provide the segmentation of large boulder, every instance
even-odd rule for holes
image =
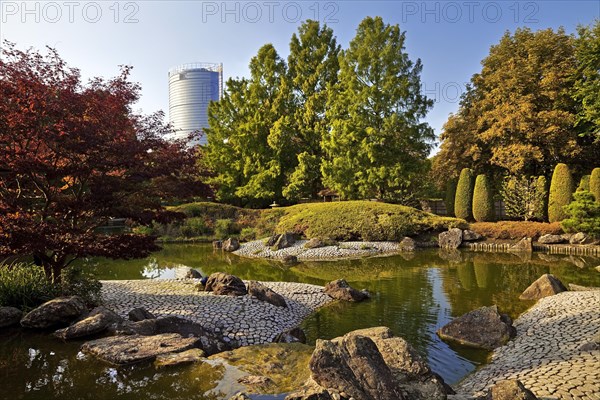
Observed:
[[[222,242],[222,249],[227,252],[232,252],[237,250],[240,248],[240,244],[238,239],[234,238],[229,238]]]
[[[355,302],[359,302],[370,298],[370,294],[366,290],[360,291],[351,287],[343,278],[327,283],[324,289],[325,293],[334,299],[339,300],[350,301]]]
[[[560,280],[557,279],[554,275],[550,274],[544,274],[530,285],[519,297],[520,300],[538,300],[545,297],[557,294],[563,292],[567,290]]]
[[[489,389],[485,400],[538,400],[538,398],[529,390],[525,388],[521,382],[515,379],[510,379],[508,380],[504,380],[497,383]]]
[[[579,232],[572,235],[569,240],[569,243],[575,245],[579,245],[592,244],[595,242],[593,238],[582,232]]]
[[[438,330],[437,333],[442,339],[456,342],[469,347],[480,348],[490,350],[505,344],[516,335],[516,330],[512,325],[512,320],[506,315],[499,313],[496,306],[482,307],[467,313],[453,320]]]
[[[23,312],[19,309],[14,307],[0,307],[0,328],[11,327],[9,326],[17,325],[23,316]]]
[[[463,238],[463,230],[456,228],[452,228],[447,231],[440,233],[438,237],[438,241],[439,247],[446,249],[457,249],[462,244]]]
[[[463,230],[463,236],[462,240],[466,242],[470,242],[477,241],[483,239],[482,235],[474,231],[470,230]]]
[[[122,318],[114,312],[103,307],[96,307],[85,318],[74,323],[68,327],[55,331],[54,335],[60,339],[67,340],[95,335],[104,331],[112,324],[117,324],[121,322]]]
[[[185,275],[185,279],[202,279],[202,275],[198,270],[190,268],[191,269],[188,269]]]
[[[34,309],[24,316],[20,323],[24,328],[44,329],[55,328],[65,326],[87,314],[87,308],[83,299],[77,296],[64,297],[51,300]]]
[[[171,353],[161,354],[157,356],[153,364],[158,368],[189,364],[195,363],[200,361],[205,358],[205,354],[203,350],[194,348],[177,353]]]
[[[180,352],[194,348],[199,339],[195,337],[186,338],[174,333],[167,333],[150,336],[133,335],[123,336],[116,336],[108,337],[84,343],[81,349],[84,353],[90,354],[102,360],[113,364],[120,365],[132,364],[147,361],[153,361],[159,355],[163,354]]]
[[[404,237],[400,243],[399,246],[400,250],[404,252],[413,252],[416,250],[417,246],[416,241],[413,239],[409,237]]]
[[[284,297],[274,291],[261,283],[256,281],[250,281],[248,284],[248,294],[255,296],[258,300],[266,302],[279,307],[288,307]]]
[[[205,285],[205,291],[212,291],[214,294],[219,295],[242,296],[247,294],[246,286],[242,280],[236,276],[219,272],[215,272],[209,276]]]
[[[271,247],[271,249],[275,251],[290,247],[294,245],[296,241],[293,233],[288,232],[280,235],[279,236],[277,240]]]
[[[531,238],[523,237],[520,241],[508,248],[509,252],[526,253],[532,253],[533,251],[533,242]]]
[[[134,322],[141,321],[149,319],[155,319],[156,317],[151,313],[143,307],[137,307],[128,312],[128,316],[129,320]]]
[[[379,400],[388,399],[441,400],[446,399],[446,388],[441,378],[432,372],[427,364],[405,340],[394,336],[388,327],[379,327],[354,331],[330,341],[319,339],[310,362],[311,376],[302,390],[288,396],[286,400],[311,400],[348,399]]]
[[[545,234],[541,236],[540,236],[538,240],[539,243],[546,244],[557,244],[564,243],[565,241],[564,237],[561,235],[549,234]]]

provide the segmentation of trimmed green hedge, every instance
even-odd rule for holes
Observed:
[[[290,231],[309,238],[325,238],[343,241],[352,240],[383,241],[399,241],[405,236],[415,235],[429,231],[445,230],[451,227],[459,227],[466,228],[467,224],[463,220],[446,217],[442,217],[405,206],[367,201],[346,201],[344,202],[318,203],[301,204],[279,209],[284,210],[284,214],[277,225],[277,232],[281,233]]]
[[[472,206],[474,182],[474,175],[472,170],[468,168],[464,168],[461,172],[458,182],[456,191],[454,211],[456,217],[466,220],[473,220],[472,210]]]
[[[594,197],[596,202],[600,202],[600,168],[594,168],[594,169],[591,174],[590,179],[589,186],[589,190],[592,194]]]
[[[549,222],[557,222],[561,221],[567,217],[564,207],[571,203],[574,186],[572,175],[567,164],[560,163],[555,168],[552,178],[550,187],[548,207],[548,216]]]
[[[591,176],[589,175],[585,175],[583,176],[582,176],[576,191],[590,191],[590,180]]]
[[[457,182],[455,179],[452,179],[447,182],[444,201],[446,209],[446,215],[450,217],[454,217],[455,215],[454,205],[455,201]]]
[[[473,217],[478,222],[489,222],[495,220],[495,213],[492,189],[490,182],[486,175],[478,175],[475,182],[473,198]]]

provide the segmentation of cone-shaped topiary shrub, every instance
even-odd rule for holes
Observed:
[[[537,220],[542,221],[547,221],[548,197],[548,192],[547,181],[545,176],[540,176],[537,178],[536,187],[535,201],[534,212],[534,216]]]
[[[446,209],[446,215],[450,217],[454,217],[455,215],[454,207],[457,184],[456,179],[452,179],[447,182],[446,186],[445,195],[444,201]]]
[[[454,211],[457,218],[461,218],[467,220],[473,220],[472,211],[472,205],[474,182],[474,175],[472,170],[468,168],[464,168],[461,172],[458,182],[456,190]]]
[[[573,179],[570,170],[566,164],[561,163],[556,166],[552,177],[549,194],[548,215],[549,222],[557,222],[561,221],[567,217],[563,207],[571,203],[573,190]]]
[[[489,222],[495,220],[495,211],[491,184],[486,175],[478,175],[475,182],[473,198],[473,217],[478,222]]]
[[[594,169],[591,174],[590,179],[589,186],[589,190],[592,194],[594,197],[596,202],[600,202],[600,168],[594,168]]]
[[[577,188],[576,191],[590,191],[590,175],[583,175],[581,179]]]

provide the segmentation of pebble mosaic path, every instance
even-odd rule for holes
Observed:
[[[241,244],[240,248],[233,253],[240,256],[255,258],[267,258],[278,259],[290,255],[296,256],[300,260],[309,260],[330,259],[349,258],[398,253],[400,250],[400,244],[396,242],[370,242],[364,241],[348,242],[344,242],[334,246],[327,246],[311,249],[304,248],[305,240],[300,240],[290,247],[275,251],[264,245],[264,240],[257,240]]]
[[[193,321],[222,333],[224,337],[237,341],[243,346],[247,345],[269,343],[280,333],[299,325],[303,319],[320,307],[333,300],[324,293],[321,286],[297,283],[277,282],[261,282],[266,286],[283,296],[286,300],[288,307],[278,307],[258,300],[251,296],[218,296],[208,292],[198,291],[195,287],[199,281],[194,279],[157,279],[155,280],[120,280],[102,281],[102,297],[106,306],[126,319],[130,310],[137,307],[143,307],[158,317],[172,315],[176,315]]]
[[[565,292],[539,300],[537,304],[517,319],[514,325],[517,330],[517,337],[493,353],[491,362],[466,378],[458,385],[457,394],[465,396],[479,396],[487,388],[500,380],[509,379],[518,379],[541,400],[571,399],[600,400],[600,350],[584,351],[578,349],[584,344],[600,340],[600,291],[588,291],[584,292]]]

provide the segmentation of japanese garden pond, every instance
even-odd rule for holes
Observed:
[[[304,321],[303,326],[311,345],[318,338],[330,339],[356,329],[382,325],[390,327],[396,335],[404,337],[427,359],[431,367],[449,383],[454,384],[485,361],[490,353],[447,345],[434,332],[453,318],[478,307],[496,304],[500,310],[515,318],[533,303],[518,301],[519,294],[532,282],[544,273],[552,273],[567,285],[600,286],[600,273],[594,269],[600,262],[597,258],[538,254],[525,256],[458,251],[451,253],[427,250],[411,254],[348,260],[304,262],[288,267],[276,261],[241,258],[228,253],[216,252],[208,244],[167,244],[162,250],[145,259],[123,261],[91,259],[82,262],[102,280],[176,278],[184,266],[194,268],[206,275],[220,270],[247,279],[270,281],[291,281],[323,285],[329,281],[343,277],[358,289],[366,288],[372,293],[372,299],[363,303],[334,303],[321,309]],[[215,390],[219,377],[209,370],[196,366],[186,366],[157,370],[152,365],[117,368],[80,355],[81,341],[64,343],[48,335],[15,329],[0,331],[0,399],[107,399],[118,398],[175,399],[221,399]],[[255,399],[274,399],[282,396],[259,396]]]

